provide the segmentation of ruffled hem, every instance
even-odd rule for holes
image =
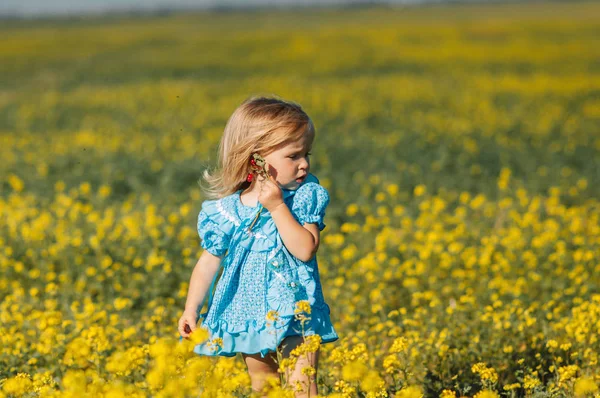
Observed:
[[[302,335],[300,323],[292,317],[281,317],[273,326],[256,327],[256,321],[246,322],[246,329],[240,328],[228,328],[227,321],[218,320],[213,328],[205,324],[201,326],[209,331],[211,337],[208,341],[195,346],[194,352],[200,355],[233,357],[238,353],[254,354],[260,353],[263,358],[270,352],[274,352],[285,337],[295,335]],[[317,334],[321,336],[323,343],[334,342],[339,338],[331,323],[329,315],[329,308],[325,305],[326,311],[313,308],[310,316],[311,320],[305,324],[304,336]],[[218,345],[212,344],[218,337],[223,341]]]

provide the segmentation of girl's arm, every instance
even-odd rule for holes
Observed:
[[[194,268],[191,277],[184,312],[191,312],[196,313],[208,292],[213,279],[220,266],[221,258],[216,256],[215,256],[206,250],[204,250]]]
[[[270,211],[272,218],[275,223],[283,242],[290,253],[303,262],[307,262],[314,256],[318,249],[319,243],[320,232],[317,225],[312,223],[307,223],[302,226],[298,223],[285,203],[282,202]]]

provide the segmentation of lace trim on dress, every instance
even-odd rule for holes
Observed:
[[[241,226],[241,221],[236,217],[227,211],[223,205],[222,199],[216,201],[216,207],[218,212],[226,219],[232,223],[237,227]],[[259,231],[253,231],[247,232],[249,236],[261,239],[268,239],[267,235]]]
[[[277,253],[281,248],[281,246],[283,245],[279,244],[269,252],[266,259],[268,261],[272,259]]]
[[[240,221],[233,216],[223,208],[222,199],[221,199],[216,202],[216,206],[219,213],[229,221],[233,223],[236,227],[240,225]]]
[[[259,231],[253,232],[255,231],[250,231],[252,232],[247,232],[249,235],[260,239],[267,239],[267,236],[261,232]]]

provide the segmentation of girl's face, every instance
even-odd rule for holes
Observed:
[[[275,150],[264,157],[269,166],[269,171],[283,189],[296,190],[305,179],[309,172],[310,168],[310,162],[309,157],[312,144],[312,139],[306,133],[301,139],[296,141],[287,143],[280,146]]]

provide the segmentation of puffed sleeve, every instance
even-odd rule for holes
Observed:
[[[322,186],[314,182],[307,182],[299,188],[295,193],[292,208],[292,212],[296,217],[301,225],[305,223],[316,223],[321,231],[326,227],[325,223],[323,221],[327,205],[329,204],[330,198],[328,191]]]
[[[220,257],[224,255],[228,249],[230,240],[232,233],[232,225],[222,213],[219,208],[219,204],[218,200],[207,200],[202,203],[202,208],[198,216],[197,227],[199,236],[201,240],[201,246],[213,255]]]

